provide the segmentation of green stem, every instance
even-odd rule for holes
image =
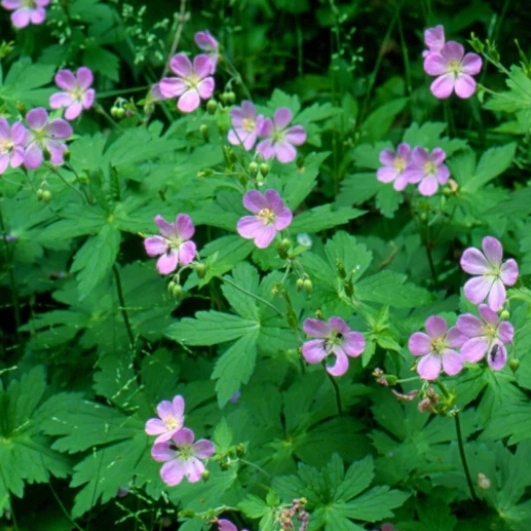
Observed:
[[[79,531],[85,531],[85,529],[78,525],[75,521],[70,515],[69,511],[67,510],[54,489],[50,482],[48,482],[48,485],[52,493],[52,494],[60,508],[65,517],[72,525],[74,527]]]
[[[120,276],[118,268],[116,264],[113,264],[113,270],[120,307],[120,311],[122,315],[126,329],[129,339],[131,348],[135,344],[135,340],[131,325],[128,314],[126,308]]]
[[[454,418],[456,429],[459,452],[465,475],[469,490],[473,501],[477,502],[478,500],[475,491],[469,468],[465,452],[463,438],[461,428],[460,420],[458,411],[454,414]]]
[[[266,471],[262,468],[254,463],[251,462],[244,459],[238,458],[241,463],[256,469],[264,475],[269,479],[271,479],[271,475]]]
[[[178,23],[177,25],[175,34],[162,75],[161,78],[164,78],[168,72],[170,68],[169,64],[171,59],[175,53],[181,38],[185,22],[187,21],[186,10],[186,0],[181,0],[180,10],[176,17]]]
[[[337,407],[339,416],[343,416],[343,411],[339,387],[335,379],[331,374],[326,371],[326,366],[325,362],[323,362],[323,366],[325,369],[326,374],[330,380],[334,389]]]

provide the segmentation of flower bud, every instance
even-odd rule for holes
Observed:
[[[236,455],[239,457],[243,457],[245,454],[245,447],[243,443],[239,443],[236,447]]]
[[[259,168],[257,163],[253,161],[249,164],[249,172],[252,178],[256,177]]]
[[[220,96],[221,101],[226,105],[230,105],[234,104],[236,97],[235,93],[232,91],[223,92]]]
[[[197,275],[200,279],[204,278],[205,274],[206,274],[207,266],[203,263],[197,263],[195,266],[195,270]]]
[[[204,480],[208,480],[210,476],[210,473],[206,468],[202,473],[201,475]]]
[[[298,278],[296,282],[296,287],[297,291],[300,291],[304,286],[304,280],[302,278]]]
[[[345,279],[347,275],[346,276],[346,271],[342,262],[338,259],[336,261],[336,269],[341,279]]]
[[[175,284],[175,285],[173,288],[171,293],[173,297],[177,300],[179,300],[182,298],[183,294],[183,289],[181,285],[179,284]]]
[[[117,106],[113,106],[110,111],[111,116],[112,116],[115,118],[120,119],[124,117],[125,115],[125,110],[121,107]]]
[[[504,309],[503,309],[500,314],[500,319],[503,320],[508,320],[510,317],[510,313],[508,310]]]
[[[218,107],[218,106],[217,102],[213,99],[210,99],[207,103],[206,108],[208,113],[212,115],[215,113]]]
[[[269,165],[265,163],[261,163],[260,166],[260,172],[264,178],[265,177],[266,177],[269,172]]]
[[[514,374],[517,370],[518,370],[520,365],[520,361],[516,358],[512,358],[509,362],[509,367]]]
[[[312,293],[313,288],[313,284],[311,280],[308,278],[307,278],[303,280],[303,288],[308,294]]]
[[[209,137],[208,126],[205,124],[201,124],[199,128],[201,134],[205,142],[207,142],[209,141]]]

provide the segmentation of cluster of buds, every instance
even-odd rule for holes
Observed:
[[[304,497],[299,499],[294,499],[291,506],[281,510],[278,518],[281,526],[282,531],[294,531],[295,528],[293,523],[293,519],[296,518],[300,523],[298,531],[306,531],[309,521],[309,514],[305,509],[307,501]]]

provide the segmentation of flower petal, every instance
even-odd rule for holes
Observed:
[[[87,67],[82,66],[77,70],[76,74],[77,82],[80,88],[86,91],[92,85],[93,81],[93,74],[91,70]]]
[[[180,111],[184,113],[192,112],[199,107],[200,103],[200,97],[198,92],[195,88],[191,88],[183,93],[178,100],[177,106]]]
[[[426,354],[432,351],[431,338],[426,334],[422,332],[416,332],[410,336],[408,343],[408,347],[411,352],[414,356],[421,356]]]
[[[436,379],[439,375],[441,370],[441,359],[438,355],[430,353],[425,355],[419,362],[417,366],[417,371],[420,377],[427,380],[432,380]]]
[[[449,98],[452,93],[454,89],[456,78],[453,73],[448,73],[440,76],[435,79],[430,86],[430,90],[434,96],[440,99],[444,99]]]
[[[265,208],[269,208],[269,204],[267,199],[265,195],[260,192],[256,190],[250,190],[244,195],[243,200],[243,206],[248,210],[257,215],[261,210]],[[270,194],[270,201],[272,197]]]
[[[192,71],[192,64],[187,56],[182,53],[180,53],[173,56],[170,61],[170,67],[173,72],[179,76],[184,78],[188,76]]]
[[[345,353],[341,347],[334,347],[332,352],[335,357],[335,361],[332,356],[327,357],[326,371],[331,375],[337,377],[344,375],[347,371],[349,366],[348,359]]]
[[[291,121],[293,117],[293,113],[289,108],[285,107],[281,107],[276,110],[274,114],[273,120],[275,129],[280,130],[284,129]]]
[[[70,70],[65,69],[57,72],[54,78],[56,85],[63,90],[67,92],[73,92],[77,88],[77,84],[76,79],[74,75]]]
[[[460,98],[465,99],[469,98],[475,93],[476,89],[476,82],[470,75],[466,74],[459,74],[456,79],[454,87],[456,95]]]
[[[177,250],[168,251],[161,255],[157,262],[156,266],[160,274],[166,275],[172,273],[177,268],[178,262],[178,254]]]
[[[445,349],[441,354],[442,362],[442,366],[445,373],[451,376],[458,374],[462,369],[464,365],[465,360],[463,356],[459,353],[454,350],[450,349]]]
[[[329,334],[331,329],[328,323],[318,319],[311,318],[307,318],[303,324],[303,329],[306,334],[313,337],[318,338],[325,338]]]
[[[328,353],[324,347],[324,339],[315,339],[305,342],[302,346],[302,354],[306,361],[311,364],[316,364],[321,362],[328,354]]]
[[[518,277],[519,271],[517,262],[513,259],[509,259],[503,263],[500,270],[500,277],[503,283],[507,286],[513,286],[516,282]]]
[[[491,265],[483,253],[475,248],[467,248],[463,253],[460,260],[460,266],[465,272],[474,275],[481,275],[491,272]]]
[[[493,283],[493,276],[483,275],[485,276],[475,277],[470,279],[465,283],[464,288],[463,287],[465,296],[468,300],[474,304],[479,304],[483,302],[487,297]]]
[[[174,486],[180,483],[183,479],[187,471],[186,464],[177,459],[173,459],[164,464],[160,471],[160,475],[163,482],[170,486]]]
[[[197,252],[196,246],[195,242],[191,241],[186,241],[179,246],[178,253],[178,262],[183,265],[187,265],[191,263],[195,257]]]
[[[144,240],[144,246],[147,254],[152,257],[160,255],[165,253],[167,249],[167,241],[162,237],[157,235],[155,236],[149,237]]]
[[[437,316],[431,316],[426,320],[425,324],[426,330],[429,336],[433,338],[444,337],[447,331],[447,323],[445,319],[441,317]]]
[[[461,352],[466,361],[473,363],[480,361],[485,355],[489,346],[490,342],[488,338],[484,336],[470,338],[461,348]]]
[[[215,448],[214,444],[210,441],[205,439],[201,439],[196,442],[192,446],[194,453],[194,455],[202,459],[206,459],[211,457],[214,454]]]

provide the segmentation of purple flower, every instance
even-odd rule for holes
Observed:
[[[91,70],[86,67],[79,67],[75,74],[69,70],[60,70],[55,76],[55,82],[58,87],[64,91],[53,94],[50,98],[50,108],[55,109],[66,107],[65,116],[66,120],[72,120],[78,117],[81,113],[83,109],[87,110],[93,105],[95,94],[95,90],[90,88],[93,82],[93,75]]]
[[[168,223],[162,216],[157,215],[154,220],[159,227],[161,235],[150,236],[144,240],[144,246],[146,251],[149,256],[160,256],[157,262],[157,268],[159,272],[164,275],[170,274],[178,267],[179,263],[183,265],[188,265],[194,259],[196,252],[196,246],[194,242],[190,240],[196,230],[190,217],[185,214],[179,214],[173,224]]]
[[[28,132],[21,122],[17,121],[11,126],[7,120],[0,117],[0,175],[4,173],[8,166],[15,168],[20,166],[24,160],[24,146],[27,140]]]
[[[230,112],[232,119],[232,124],[233,128],[228,132],[228,141],[234,145],[243,145],[244,149],[248,151],[252,149],[256,141],[258,132],[262,127],[264,119],[263,115],[257,115],[255,107],[252,102],[247,100],[242,102],[242,106],[233,108]]]
[[[441,52],[441,51],[445,44],[445,36],[444,27],[441,25],[434,26],[436,27],[426,29],[424,33],[424,41],[428,49],[423,52],[423,57],[425,57],[431,52]]]
[[[215,449],[213,443],[205,439],[201,439],[194,443],[194,435],[193,431],[187,428],[183,428],[173,434],[169,440],[163,442],[155,443],[152,448],[151,454],[154,459],[159,462],[165,462],[161,469],[160,474],[163,482],[170,486],[174,486],[178,484],[186,477],[190,483],[194,483],[200,480],[205,469],[205,467],[201,460],[206,459],[212,456]]]
[[[260,141],[255,150],[265,159],[269,159],[275,157],[282,163],[288,163],[292,161],[296,158],[296,150],[293,145],[302,145],[306,140],[307,135],[305,130],[301,125],[297,125],[287,128],[293,117],[291,110],[285,107],[276,110],[272,121],[269,117],[264,119],[258,132],[259,136],[265,137],[265,140]]]
[[[194,40],[197,46],[209,56],[213,62],[214,68],[216,67],[219,56],[219,44],[217,40],[211,35],[209,31],[199,31],[194,35]]]
[[[200,54],[195,57],[192,63],[186,55],[181,53],[174,55],[170,61],[170,69],[179,77],[167,77],[162,79],[158,84],[154,94],[158,93],[165,98],[178,97],[177,107],[180,111],[186,113],[194,111],[199,105],[201,99],[207,99],[211,97],[214,89],[215,83],[212,75],[215,69],[215,64],[211,58],[205,54]]]
[[[218,531],[238,531],[237,527],[230,521],[226,519],[219,519],[217,520],[218,526]],[[242,529],[242,531],[246,531],[248,530]]]
[[[253,239],[256,246],[261,249],[269,246],[278,231],[282,230],[289,226],[292,220],[292,212],[284,203],[277,191],[271,190],[266,190],[264,194],[255,190],[248,191],[243,198],[243,206],[256,215],[243,217],[238,221],[237,228],[237,232],[244,238],[249,239]]]
[[[1,5],[8,10],[12,10],[11,19],[14,26],[21,29],[31,24],[41,24],[45,20],[46,14],[45,6],[49,4],[51,0],[2,0]]]
[[[417,366],[417,371],[421,378],[428,380],[433,380],[437,378],[442,370],[449,375],[456,375],[461,371],[464,365],[465,359],[456,349],[460,349],[467,339],[455,326],[447,330],[447,324],[444,318],[436,316],[430,316],[425,323],[427,334],[421,332],[417,332],[411,335],[408,344],[408,348],[414,356],[423,356]]]
[[[479,304],[487,299],[489,307],[494,311],[500,311],[506,299],[506,291],[505,286],[511,286],[516,283],[519,271],[517,262],[512,258],[502,263],[503,249],[500,241],[493,237],[487,236],[482,241],[483,252],[476,248],[468,248],[464,251],[460,261],[461,268],[466,272],[477,276],[467,281],[464,286],[464,293],[467,299],[474,304]]]
[[[440,51],[431,51],[425,56],[423,66],[426,73],[432,76],[438,76],[431,84],[430,89],[433,95],[440,99],[448,98],[454,90],[457,96],[461,98],[469,98],[474,94],[476,87],[476,82],[471,76],[479,73],[482,66],[482,60],[480,56],[474,53],[470,53],[464,54],[464,47],[460,44],[454,41],[450,41],[444,44]]]
[[[384,149],[380,154],[379,160],[385,166],[377,170],[377,179],[382,182],[385,183],[393,182],[393,186],[395,190],[400,191],[404,189],[408,183],[408,177],[405,171],[409,166],[411,154],[411,147],[406,143],[400,143],[397,148],[396,153],[390,149]]]
[[[316,319],[309,318],[304,321],[303,328],[306,334],[317,339],[313,339],[304,343],[302,347],[302,354],[306,361],[311,364],[319,363],[329,356],[335,356],[334,364],[327,364],[326,368],[327,372],[333,376],[341,376],[347,372],[349,363],[347,357],[358,357],[363,351],[365,347],[365,340],[362,334],[351,330],[342,318],[336,317],[331,317],[327,322]]]
[[[487,361],[491,368],[495,370],[501,370],[505,365],[507,358],[507,353],[505,345],[512,342],[514,335],[514,327],[509,321],[500,321],[498,314],[485,304],[481,304],[478,308],[481,319],[472,314],[465,314],[459,317],[456,326],[462,334],[469,338],[464,344],[461,349],[461,353],[467,361],[474,363],[479,362],[488,352]]]
[[[27,137],[26,142],[26,148],[24,158],[24,166],[29,169],[36,169],[41,165],[44,159],[43,151],[46,151],[50,157],[50,162],[54,165],[61,165],[64,161],[64,154],[67,149],[66,143],[60,141],[67,138],[73,134],[73,130],[70,124],[66,121],[60,118],[49,120],[48,111],[40,106],[28,112],[26,116],[26,121],[30,129],[30,133]]]
[[[405,175],[410,183],[414,184],[419,183],[418,189],[421,195],[428,196],[434,195],[438,191],[438,186],[444,184],[448,181],[450,174],[448,167],[443,162],[447,156],[442,148],[436,148],[429,154],[426,149],[420,147],[416,147],[412,150],[411,157],[411,162],[405,172]]]
[[[185,403],[182,395],[176,395],[172,401],[164,400],[157,405],[157,413],[160,418],[153,418],[148,420],[145,426],[145,430],[148,435],[156,435],[155,444],[169,440],[176,432],[183,428],[184,422],[184,411]]]

